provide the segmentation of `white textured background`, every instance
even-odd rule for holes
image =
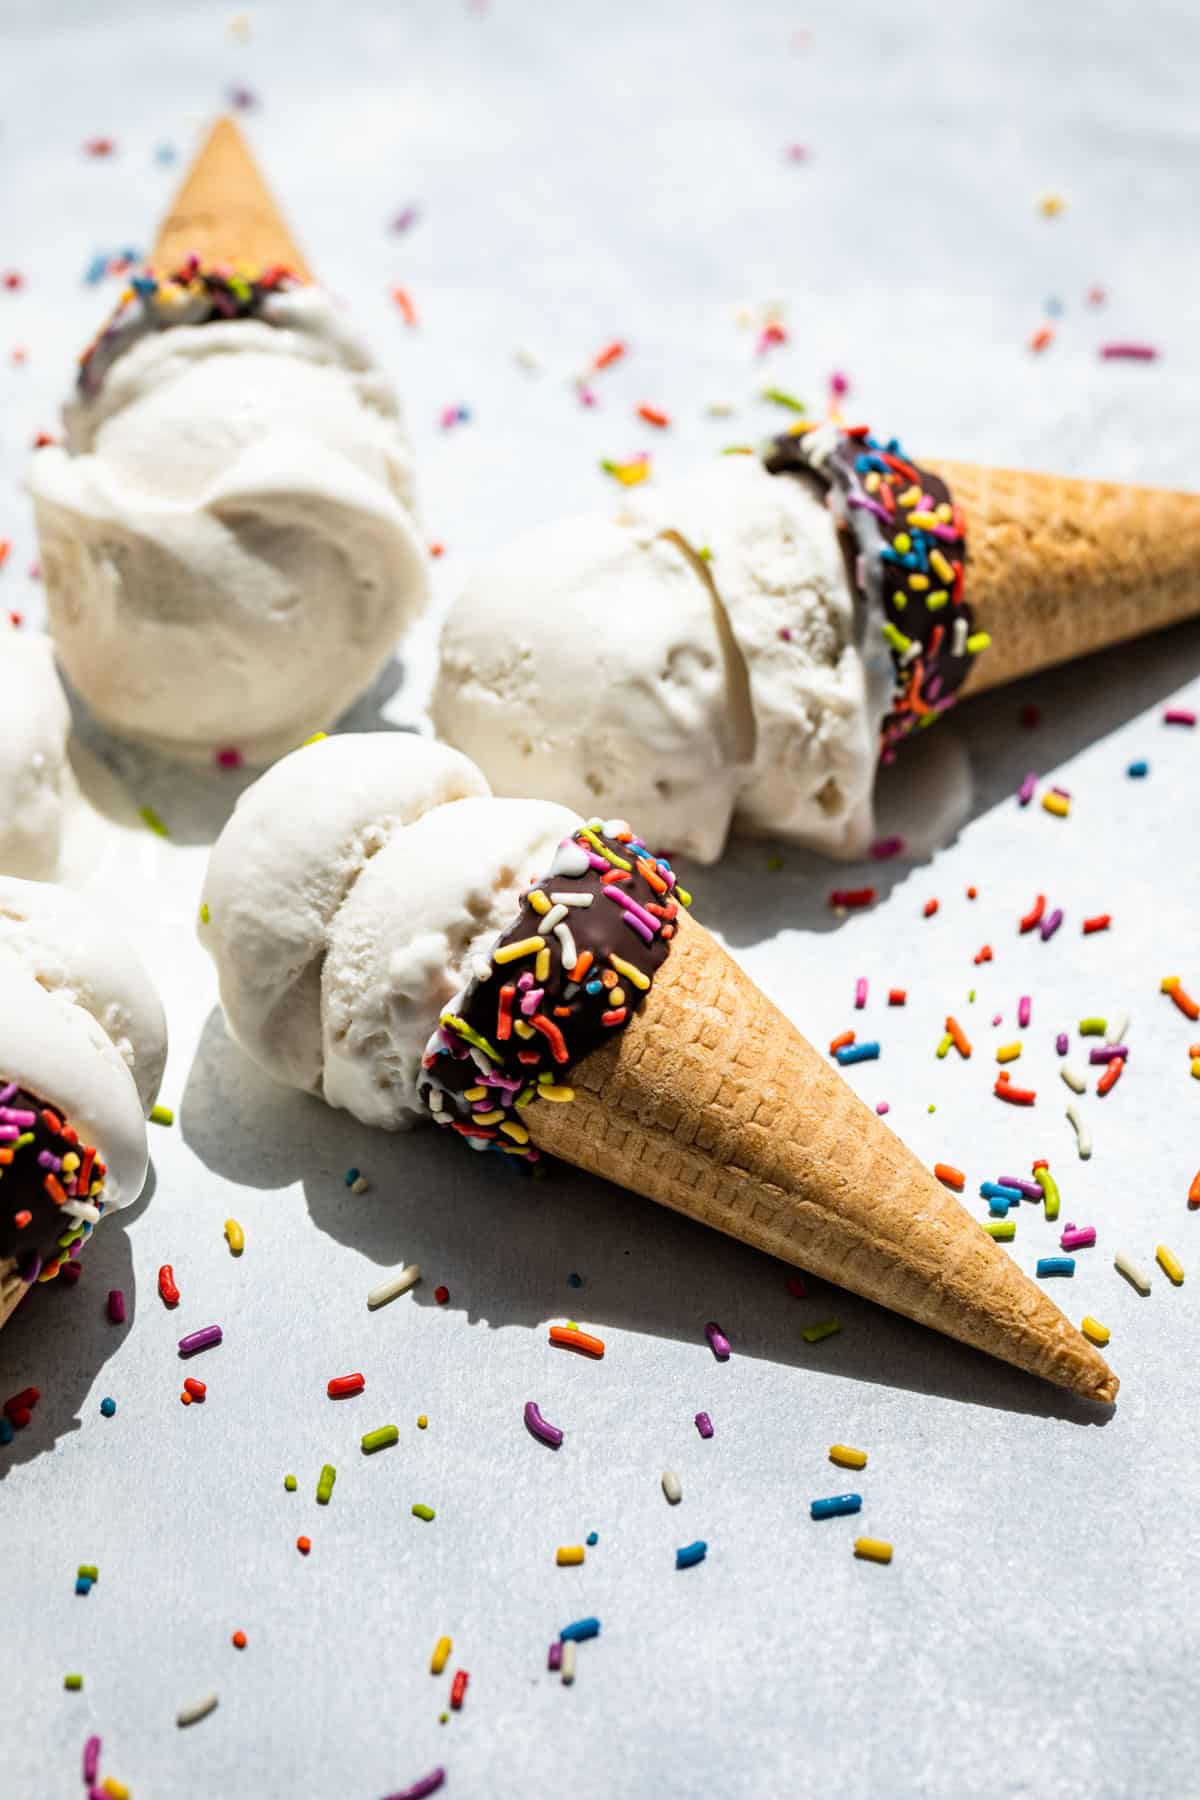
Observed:
[[[1108,1323],[1123,1395],[1108,1420],[867,1305],[826,1291],[795,1302],[776,1264],[577,1176],[526,1185],[424,1136],[392,1141],[261,1082],[223,1037],[211,973],[189,936],[205,849],[235,790],[94,744],[132,798],[163,813],[172,844],[115,825],[80,832],[78,876],[133,929],[169,1000],[176,1129],[154,1134],[154,1197],[90,1246],[78,1290],[41,1289],[0,1342],[0,1391],[42,1387],[36,1422],[0,1455],[2,1794],[30,1800],[73,1794],[88,1729],[136,1798],[330,1794],[374,1800],[442,1761],[458,1795],[1163,1795],[1197,1793],[1200,1565],[1195,1434],[1200,1217],[1184,1204],[1200,1152],[1187,1023],[1156,990],[1165,972],[1200,985],[1196,897],[1199,736],[1161,726],[1168,696],[1200,703],[1200,629],[1192,628],[964,708],[955,727],[976,779],[968,821],[929,864],[886,867],[878,909],[837,926],[824,904],[830,869],[749,846],[697,881],[698,908],[817,1042],[849,1024],[879,1032],[883,1058],[852,1073],[923,1156],[957,1161],[977,1181],[1050,1156],[1070,1218],[1100,1231],[1055,1297]],[[0,116],[0,261],[27,281],[0,296],[0,534],[14,540],[0,599],[37,617],[25,461],[109,295],[80,283],[94,250],[147,242],[178,172],[154,161],[162,143],[184,155],[234,82],[259,96],[247,126],[318,270],[352,302],[406,394],[444,595],[476,555],[522,525],[613,498],[596,461],[648,447],[669,471],[777,423],[754,394],[769,379],[820,402],[831,369],[851,375],[856,411],[920,449],[1194,486],[1197,314],[1195,36],[1179,6],[961,4],[570,3],[256,5],[249,45],[229,41],[227,5],[8,3]],[[1051,1039],[1084,1013],[1132,1010],[1134,1055],[1113,1095],[1087,1101],[1095,1158],[1077,1161]],[[1020,1077],[1040,1090],[1029,1113],[992,1100],[993,1012],[1009,1035],[1019,992],[1035,997]],[[428,644],[359,711],[360,725],[419,720]],[[588,1611],[604,1620],[571,1692],[543,1673],[551,1634]],[[1111,1268],[1121,1247],[1150,1265],[1159,1240],[1182,1256],[1190,1281],[1140,1299]],[[175,1339],[216,1319],[227,1341],[192,1369],[210,1384],[205,1407],[181,1408]],[[442,1631],[472,1678],[464,1711],[442,1727],[427,1655]],[[1031,767],[1075,791],[1071,821],[1015,810],[1010,794]],[[544,1322],[573,1313],[608,1340],[599,1366],[550,1352]],[[737,306],[783,302],[792,342],[758,362]],[[615,336],[633,347],[584,412],[567,378]],[[382,1270],[411,1259],[428,1272],[416,1294],[369,1316],[363,1298]],[[1040,889],[1068,915],[1052,944],[1016,936],[1015,919]],[[530,1396],[568,1433],[557,1457],[527,1438],[519,1415]],[[862,1519],[810,1524],[809,1499],[856,1485]],[[1156,366],[1101,364],[1096,345],[1123,336],[1159,345]],[[1026,1206],[1013,1249],[1027,1269],[1057,1236]],[[932,1056],[948,1009],[976,1039],[971,1063]],[[862,1529],[896,1542],[890,1569],[855,1563],[849,1541]],[[328,1376],[361,1367],[367,1394],[337,1409],[323,1395]],[[869,1449],[868,1471],[852,1481],[825,1460],[835,1439]],[[181,1735],[175,1709],[211,1687],[220,1711]],[[173,1262],[185,1300],[169,1317],[154,1292],[158,1264]],[[1024,348],[1051,298],[1065,309],[1044,357]],[[554,1546],[601,1533],[584,1569],[556,1570]],[[399,1446],[364,1460],[359,1434],[394,1419]],[[800,1327],[836,1311],[844,1332],[810,1349]],[[645,399],[673,414],[671,432],[652,434],[631,413]],[[703,1535],[706,1565],[677,1575],[674,1547]],[[718,1367],[702,1335],[715,1316],[736,1348]],[[246,1226],[247,1253],[234,1263],[220,1233],[230,1213]],[[422,320],[408,332],[387,295],[407,284]],[[684,1503],[669,1510],[657,1484],[666,1465],[681,1472]],[[312,1501],[323,1461],[340,1471],[328,1511]],[[128,1326],[105,1323],[104,1294],[124,1286]],[[1083,940],[1079,917],[1104,908],[1114,931]],[[79,1560],[102,1569],[86,1601],[72,1592]],[[362,1200],[342,1185],[351,1162],[373,1180]],[[117,138],[110,161],[81,154],[94,134]],[[857,974],[871,977],[869,1012],[849,1009]],[[443,433],[438,414],[459,401],[473,420]],[[909,987],[905,1013],[882,1007],[887,984]],[[422,216],[405,237],[387,224],[407,204]],[[1044,708],[1037,732],[1016,725],[1027,699]],[[1037,213],[1045,191],[1068,199],[1057,220]],[[514,365],[518,344],[540,356],[539,377]],[[702,1444],[690,1421],[704,1407],[717,1434]]]

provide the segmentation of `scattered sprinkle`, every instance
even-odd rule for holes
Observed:
[[[430,1673],[436,1676],[441,1674],[452,1651],[453,1645],[451,1637],[443,1635],[437,1640],[432,1653],[430,1663]]]
[[[190,1705],[180,1709],[176,1716],[177,1727],[184,1728],[199,1722],[211,1714],[219,1705],[218,1694],[211,1692]]]
[[[230,1218],[225,1221],[224,1228],[224,1234],[227,1241],[232,1255],[239,1256],[243,1253],[245,1245],[244,1229],[237,1220]]]
[[[113,1417],[117,1410],[116,1400],[111,1397],[105,1397],[101,1400],[99,1409],[103,1417],[109,1418]]]
[[[714,1430],[709,1413],[701,1411],[695,1415],[695,1424],[699,1434],[704,1439],[713,1438]]]
[[[1084,1336],[1101,1348],[1109,1343],[1111,1335],[1110,1329],[1102,1324],[1091,1315],[1085,1315],[1081,1321],[1080,1328]]]
[[[679,1504],[682,1498],[682,1490],[679,1477],[674,1471],[668,1469],[663,1472],[661,1479],[661,1484],[664,1495],[670,1505]]]
[[[1175,1255],[1165,1244],[1159,1244],[1156,1248],[1156,1259],[1163,1271],[1171,1282],[1176,1286],[1182,1285],[1184,1280],[1184,1268]]]
[[[367,1295],[367,1305],[370,1310],[375,1310],[407,1292],[423,1279],[420,1265],[413,1264],[407,1266],[384,1282],[372,1289]]]
[[[233,1632],[231,1638],[231,1642],[234,1647],[239,1650],[243,1650],[247,1644],[247,1640],[246,1633],[240,1629]]]
[[[1118,1252],[1114,1258],[1114,1267],[1140,1294],[1147,1295],[1151,1290],[1151,1280],[1144,1268],[1123,1252]]]
[[[181,1357],[188,1357],[220,1344],[223,1339],[222,1327],[214,1324],[197,1330],[181,1338],[178,1343],[178,1352]]]
[[[1144,343],[1124,342],[1115,342],[1102,345],[1098,354],[1102,360],[1129,360],[1147,362],[1157,360],[1160,353],[1155,347]]]
[[[810,1504],[810,1512],[812,1520],[820,1520],[857,1513],[862,1508],[862,1497],[854,1492],[812,1500]]]
[[[1036,1272],[1038,1278],[1074,1277],[1076,1262],[1070,1257],[1061,1256],[1037,1259]]]
[[[549,1328],[549,1340],[551,1344],[578,1350],[597,1359],[603,1358],[606,1346],[602,1340],[575,1327],[554,1326]]]
[[[544,1419],[536,1402],[532,1401],[526,1402],[524,1409],[524,1422],[531,1434],[555,1450],[560,1447],[565,1436],[562,1430],[554,1426]]]
[[[412,1515],[426,1522],[432,1522],[436,1516],[435,1510],[424,1503],[414,1503],[411,1508]]]
[[[853,1548],[855,1557],[861,1560],[867,1560],[882,1564],[889,1564],[894,1556],[892,1542],[866,1537],[855,1538]]]
[[[707,1543],[703,1540],[696,1540],[692,1543],[676,1550],[676,1569],[682,1569],[692,1567],[704,1561],[707,1554]]]
[[[715,1321],[709,1321],[705,1327],[705,1335],[714,1356],[718,1361],[727,1360],[731,1354],[731,1344]]]
[[[830,1447],[829,1454],[830,1461],[841,1467],[857,1470],[865,1469],[868,1460],[867,1453],[861,1450],[841,1444],[835,1444]]]
[[[572,1546],[559,1546],[556,1551],[556,1566],[577,1566],[585,1563],[585,1547],[580,1545]]]
[[[393,1445],[399,1440],[399,1428],[393,1423],[389,1423],[365,1433],[361,1440],[361,1448],[364,1454],[372,1454],[383,1448]]]
[[[150,1122],[157,1125],[168,1127],[174,1124],[175,1115],[173,1109],[157,1104],[152,1107],[149,1117]]]
[[[836,1317],[812,1324],[803,1329],[800,1335],[806,1343],[813,1344],[819,1342],[830,1336],[840,1333],[841,1329],[840,1321]]]

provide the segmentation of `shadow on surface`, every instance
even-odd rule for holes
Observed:
[[[541,1328],[548,1319],[573,1317],[603,1333],[607,1326],[704,1345],[704,1324],[715,1317],[730,1338],[734,1352],[838,1378],[919,1391],[949,1400],[1087,1424],[1105,1424],[1111,1410],[1093,1407],[841,1290],[808,1278],[809,1298],[797,1301],[786,1288],[789,1269],[772,1258],[582,1172],[554,1163],[533,1179],[507,1159],[475,1155],[426,1128],[395,1134],[370,1130],[313,1098],[279,1089],[256,1070],[227,1036],[218,1011],[206,1023],[182,1101],[180,1123],[186,1142],[214,1174],[263,1189],[301,1182],[310,1216],[320,1230],[386,1269],[417,1261],[426,1279],[398,1304],[436,1305],[433,1289],[443,1283],[450,1291],[448,1306],[479,1326]],[[831,1315],[843,1322],[839,1335],[810,1346],[799,1337],[803,1327]],[[355,1167],[371,1182],[367,1193],[353,1194],[344,1178]],[[228,1129],[230,1118],[253,1117],[255,1137]],[[580,1288],[567,1284],[572,1271],[582,1277]],[[295,1203],[281,1192],[281,1208]]]
[[[16,1432],[9,1446],[0,1448],[0,1483],[13,1467],[53,1449],[59,1439],[83,1427],[79,1410],[91,1390],[98,1372],[120,1350],[136,1319],[136,1293],[127,1226],[151,1201],[157,1184],[153,1164],[138,1202],[101,1222],[80,1255],[82,1275],[72,1287],[60,1279],[32,1289],[0,1333],[0,1400],[30,1385],[40,1389],[41,1397],[28,1426]],[[120,1326],[107,1319],[107,1296],[115,1287],[124,1290],[126,1319]],[[108,1423],[99,1416],[97,1400],[97,1425]]]

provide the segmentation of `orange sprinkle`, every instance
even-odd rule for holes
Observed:
[[[1168,977],[1163,980],[1161,985],[1164,992],[1168,993],[1178,1008],[1192,1021],[1200,1017],[1200,1006],[1186,993],[1177,977]]]
[[[512,1034],[512,1006],[516,992],[515,984],[506,983],[499,989],[496,1031],[498,1041],[508,1040]]]
[[[888,997],[888,1002],[889,1006],[902,1006],[906,1004],[907,994],[905,989],[894,988],[889,990]]]
[[[606,368],[622,358],[626,352],[626,345],[620,340],[611,343],[597,355],[593,362],[593,369],[598,371]]]
[[[605,1344],[601,1339],[576,1329],[560,1326],[551,1326],[549,1330],[549,1341],[553,1344],[582,1351],[596,1358],[602,1358],[605,1353]]]
[[[604,873],[601,878],[601,885],[607,885],[620,884],[626,882],[630,879],[630,872],[612,868]]]
[[[616,971],[611,969],[606,969],[601,972],[600,979],[603,985],[607,990],[617,986],[618,978]]]
[[[855,1031],[847,1030],[833,1038],[829,1045],[829,1052],[832,1056],[841,1048],[845,1047],[855,1042]]]
[[[972,1053],[972,1047],[961,1026],[952,1016],[947,1015],[945,1021],[945,1030],[950,1036],[956,1048],[964,1059],[969,1058]]]
[[[1122,1073],[1125,1065],[1125,1058],[1116,1058],[1109,1062],[1097,1085],[1097,1093],[1102,1096],[1107,1094],[1115,1085]]]
[[[569,1055],[560,1028],[542,1013],[537,1013],[530,1018],[529,1023],[534,1029],[539,1031],[548,1039],[554,1060],[560,1064],[568,1063]]]
[[[68,1197],[61,1184],[53,1173],[48,1171],[44,1176],[43,1185],[44,1189],[54,1201],[56,1205],[62,1206]]]
[[[663,894],[668,892],[667,885],[652,864],[644,858],[638,858],[636,866],[639,872],[655,892]]]
[[[407,326],[415,328],[418,324],[418,318],[416,310],[408,291],[402,286],[398,286],[393,289],[392,297],[399,308]]]
[[[996,1096],[1010,1103],[1020,1105],[1033,1105],[1036,1099],[1036,1090],[1023,1089],[1013,1086],[1005,1073],[997,1078],[993,1091]]]
[[[1048,348],[1053,341],[1054,335],[1053,329],[1048,326],[1043,326],[1032,335],[1029,341],[1029,349],[1033,352],[1041,352]]]
[[[977,965],[993,960],[993,952],[990,945],[984,944],[974,958],[974,963]]]
[[[661,429],[669,426],[671,421],[669,415],[659,409],[643,404],[637,407],[637,416],[651,425]]]
[[[234,1647],[240,1650],[246,1647],[247,1640],[245,1632],[237,1629],[232,1635],[231,1641]]]
[[[925,904],[923,911],[923,916],[927,918],[936,914],[939,909],[939,901],[935,898],[931,898]]]
[[[1200,1172],[1198,1172],[1194,1178],[1189,1189],[1188,1198],[1188,1205],[1194,1208],[1200,1207]]]
[[[953,1166],[938,1162],[934,1166],[933,1171],[938,1180],[957,1191],[961,1191],[965,1182],[965,1174]]]
[[[307,1536],[301,1535],[296,1539],[296,1546],[299,1552],[303,1555],[308,1555],[311,1549],[311,1541]]]
[[[191,1395],[186,1391],[181,1391],[180,1398],[182,1404],[189,1406],[193,1403]]]
[[[579,956],[570,973],[569,979],[574,982],[580,982],[584,979],[594,960],[593,951],[585,950]]]
[[[440,542],[434,542],[429,544],[428,549],[430,556],[435,559],[439,559],[444,553],[444,545]]]

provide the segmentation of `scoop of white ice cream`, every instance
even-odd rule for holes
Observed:
[[[491,799],[482,776],[466,758],[441,745],[403,733],[336,736],[285,758],[246,791],[213,849],[205,885],[200,932],[217,965],[222,1000],[231,1031],[254,1060],[278,1081],[319,1094],[369,1124],[398,1129],[420,1114],[415,1088],[422,1055],[441,1012],[471,977],[472,964],[517,912],[519,892],[579,820],[553,803]]]
[[[115,361],[93,397],[77,397],[66,409],[67,445],[43,449],[34,460],[32,482],[52,629],[70,681],[110,730],[189,756],[236,746],[251,760],[269,760],[336,718],[366,689],[428,597],[427,565],[414,521],[411,459],[396,396],[357,337],[320,289],[302,288],[271,296],[258,318],[173,327],[144,337]]]
[[[632,524],[678,534],[702,559],[746,663],[757,734],[755,759],[738,784],[735,825],[847,858],[862,855],[872,837],[872,795],[882,720],[890,702],[890,672],[881,658],[878,684],[868,674],[861,648],[861,630],[833,519],[822,500],[794,478],[773,476],[754,457],[732,456],[631,499],[624,515]]]
[[[17,631],[0,615],[0,833],[0,871],[35,880],[52,879],[58,868],[64,828],[64,812],[74,788],[66,750],[70,721],[68,705],[54,665],[52,643],[48,638]]]
[[[490,557],[467,584],[445,625],[431,711],[438,734],[477,760],[497,794],[551,798],[586,815],[619,813],[634,819],[649,842],[708,861],[719,855],[728,829],[740,766],[753,756],[754,734],[740,657],[719,607],[685,546],[651,532],[632,531],[598,515],[566,519],[530,532]]]
[[[0,1076],[60,1108],[85,1143],[94,1143],[108,1167],[104,1194],[106,1209],[135,1201],[143,1187],[148,1159],[145,1117],[156,1096],[166,1054],[166,1027],[156,989],[132,949],[76,897],[46,885],[10,879],[0,881]]]

